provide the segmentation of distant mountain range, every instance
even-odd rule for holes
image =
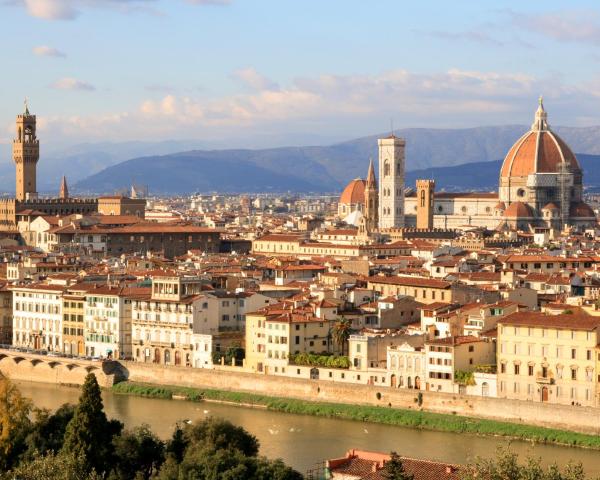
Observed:
[[[328,146],[295,147],[249,150],[197,150],[160,156],[140,157],[113,165],[77,183],[75,190],[102,193],[115,191],[128,186],[133,182],[148,185],[150,192],[157,194],[171,194],[195,192],[264,192],[268,191],[321,192],[339,191],[351,179],[365,176],[369,157],[377,158],[377,135]],[[436,178],[438,187],[450,190],[492,190],[496,188],[500,161],[511,146],[528,127],[509,126],[462,129],[401,129],[396,134],[406,139],[407,185],[412,185],[417,177]],[[563,127],[555,129],[577,153],[600,154],[600,127],[574,128]],[[593,165],[599,157],[580,155],[584,170],[590,174],[585,177],[587,186],[600,186],[600,177],[596,178]]]
[[[365,137],[328,146],[286,147],[262,149],[197,150],[198,143],[191,141],[108,143],[100,144],[83,144],[45,154],[43,149],[39,166],[38,183],[41,192],[57,190],[61,175],[66,174],[73,192],[88,193],[111,193],[135,183],[147,185],[152,194],[172,194],[196,192],[264,192],[268,191],[323,192],[339,191],[351,179],[365,176],[369,158],[377,158],[377,139],[384,135]],[[415,176],[436,178],[438,188],[455,189],[497,189],[498,162],[513,144],[529,127],[521,125],[461,129],[428,129],[420,128],[397,130],[395,134],[406,139],[407,185],[411,185]],[[560,127],[554,128],[576,152],[584,152],[589,155],[600,155],[600,126],[580,128]],[[14,166],[9,162],[0,162],[0,189],[14,190]],[[580,155],[586,175],[585,185],[600,187],[600,179],[593,174],[596,157]],[[8,155],[0,148],[0,158]]]

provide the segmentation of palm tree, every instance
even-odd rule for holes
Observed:
[[[352,332],[352,325],[351,321],[343,317],[341,317],[335,324],[333,327],[333,337],[335,341],[341,348],[341,354],[344,355],[344,348],[346,343],[347,343]]]

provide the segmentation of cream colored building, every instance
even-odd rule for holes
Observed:
[[[133,357],[135,361],[167,365],[190,366],[194,364],[194,350],[197,344],[200,349],[204,350],[204,342],[193,341],[194,325],[199,325],[201,306],[201,290],[202,282],[199,277],[186,277],[166,274],[162,276],[153,276],[151,292],[132,301],[132,319]],[[201,355],[197,362],[203,362]]]
[[[517,312],[500,320],[498,324],[498,397],[541,402],[575,405],[594,406],[598,405],[597,392],[597,368],[596,357],[599,340],[598,333],[600,321],[597,317],[565,314],[559,315],[548,315],[537,312]]]
[[[17,286],[11,287],[13,294],[13,346],[58,352],[63,352],[63,330],[62,297],[65,287],[57,285],[39,284],[33,284],[25,286]]]
[[[130,289],[116,286],[105,285],[90,289],[85,294],[84,319],[84,331],[86,355],[96,357],[120,359],[131,358],[132,348],[132,301],[131,296],[133,292]]]

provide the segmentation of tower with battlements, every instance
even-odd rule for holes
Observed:
[[[16,200],[21,201],[37,198],[37,194],[36,175],[37,163],[39,159],[39,141],[36,135],[36,116],[30,114],[26,103],[24,113],[17,116],[16,123],[16,137],[13,141],[13,147],[12,151],[13,157],[16,167]]]
[[[417,206],[416,219],[416,225],[418,229],[433,229],[434,201],[434,197],[435,181],[430,179],[418,179],[416,182]]]

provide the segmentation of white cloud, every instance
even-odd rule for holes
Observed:
[[[206,92],[195,94],[165,94],[140,101],[139,106],[127,112],[61,118],[49,116],[47,127],[50,134],[65,138],[77,132],[77,140],[186,139],[212,140],[230,137],[233,130],[249,137],[260,135],[319,134],[346,138],[385,130],[393,117],[397,127],[458,127],[501,124],[527,124],[531,122],[539,94],[543,92],[553,125],[581,125],[596,117],[600,105],[600,90],[591,82],[584,84],[566,84],[562,78],[537,78],[526,74],[472,71],[456,69],[428,74],[398,69],[375,75],[323,75],[318,77],[300,78],[275,90],[257,89],[240,94],[206,99]],[[81,88],[80,81],[64,78],[56,88]],[[35,112],[41,116],[47,112]]]
[[[155,15],[162,15],[162,13],[149,6],[156,3],[155,0],[14,0],[15,3],[24,7],[29,15],[46,20],[72,20],[78,17],[85,9],[92,8],[108,8],[116,10],[126,14],[131,13],[147,13]],[[189,3],[199,5],[227,5],[231,3],[231,0],[185,0]]]
[[[55,48],[43,45],[44,46],[38,46],[33,48],[33,52],[36,56],[57,57],[63,57],[61,58],[67,57],[65,53]]]
[[[64,77],[54,82],[51,86],[52,88],[60,90],[72,90],[87,91],[91,91],[96,90],[94,86],[87,82],[70,77]]]
[[[36,17],[49,20],[71,20],[78,16],[79,12],[75,7],[74,2],[67,0],[23,0],[24,5],[28,13],[33,16]]]
[[[234,79],[238,80],[242,84],[250,89],[258,91],[269,90],[278,90],[279,88],[278,84],[256,71],[254,68],[249,67],[242,69],[236,70],[232,75]]]

